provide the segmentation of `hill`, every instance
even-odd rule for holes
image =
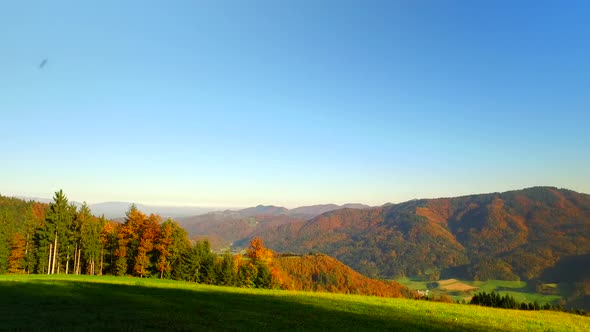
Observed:
[[[329,212],[307,221],[294,222],[267,229],[259,234],[270,248],[279,252],[307,253],[311,251],[325,253],[336,258],[360,272],[369,276],[396,277],[411,275],[431,275],[435,280],[440,274],[478,280],[497,279],[510,280],[539,278],[561,260],[590,253],[590,196],[569,190],[546,187],[536,187],[523,190],[449,198],[413,200],[408,202],[367,209],[342,209]]]
[[[520,311],[402,299],[392,299],[368,296],[236,288],[204,285],[166,280],[150,279],[61,275],[34,275],[28,276],[0,276],[0,319],[4,330],[132,330],[136,331],[237,330],[328,330],[361,331],[409,330],[414,331],[444,331],[467,330],[490,331],[586,331],[590,329],[590,318],[560,312],[544,311]]]
[[[274,259],[273,263],[278,269],[283,288],[289,290],[318,291],[324,291],[338,293],[366,295],[371,295],[387,297],[401,297],[410,298],[416,295],[414,292],[396,282],[371,279],[364,276],[333,258],[326,255],[319,255],[292,256],[288,255],[280,256]]]

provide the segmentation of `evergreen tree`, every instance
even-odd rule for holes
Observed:
[[[46,216],[45,225],[45,230],[44,235],[48,239],[49,247],[48,274],[54,274],[59,272],[60,256],[61,251],[64,251],[59,247],[67,243],[67,239],[64,239],[69,235],[67,229],[72,221],[71,209],[68,205],[68,201],[62,190],[55,193],[54,202],[51,204]]]

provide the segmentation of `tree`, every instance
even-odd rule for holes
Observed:
[[[160,273],[160,278],[163,278],[165,272],[170,272],[171,268],[170,259],[172,255],[170,248],[173,242],[174,228],[174,223],[171,219],[167,219],[165,222],[160,225],[160,231],[156,246],[156,250],[157,250],[159,254],[158,261],[158,270]]]
[[[89,209],[84,214],[88,213],[89,218],[86,218],[82,224],[80,239],[80,249],[78,254],[77,265],[78,274],[80,271],[81,254],[83,253],[83,257],[86,263],[86,273],[92,275],[100,273],[96,271],[96,266],[101,254],[101,233],[103,229],[104,218],[98,219],[89,214],[90,210]]]
[[[262,238],[256,237],[251,240],[251,241],[249,246],[246,251],[246,257],[252,260],[253,262],[258,263],[270,264],[272,260],[273,256],[272,250],[265,248]]]
[[[106,264],[110,268],[114,267],[113,261],[116,256],[114,255],[118,247],[118,230],[117,226],[120,224],[113,222],[108,222],[103,215],[100,219],[100,223],[102,227],[100,234],[100,258],[99,275],[103,275]],[[111,269],[111,273],[113,272]]]
[[[62,241],[67,235],[67,229],[72,221],[72,211],[68,204],[68,200],[62,190],[55,192],[54,201],[50,206],[49,210],[46,215],[45,226],[48,239],[50,245],[48,274],[54,274],[59,272],[59,267],[60,261],[58,258],[60,252],[58,246],[67,241]]]
[[[118,244],[114,254],[116,257],[115,270],[115,274],[120,275],[125,275],[128,271],[130,265],[128,262],[134,260],[139,243],[139,232],[146,218],[145,214],[138,210],[134,203],[132,204],[126,214],[125,224],[118,228],[117,237]]]
[[[26,248],[26,240],[24,236],[20,233],[15,233],[12,240],[12,246],[9,259],[9,273],[24,273],[25,260]]]
[[[262,238],[256,237],[250,241],[250,245],[246,251],[246,257],[250,259],[252,263],[256,268],[257,273],[254,279],[254,283],[256,287],[265,288],[272,288],[280,286],[280,276],[272,264],[273,256],[274,256],[273,252],[265,247]]]
[[[150,261],[150,257],[149,255],[154,248],[154,244],[159,232],[159,224],[161,221],[161,217],[157,215],[151,214],[144,222],[143,226],[140,230],[138,253],[135,259],[134,272],[141,277],[143,277],[149,273]]]
[[[81,263],[81,258],[82,247],[85,241],[89,241],[88,236],[88,228],[92,218],[91,212],[86,202],[84,202],[77,214],[72,226],[73,240],[75,244],[74,257],[74,274],[81,274],[81,269],[80,267]]]

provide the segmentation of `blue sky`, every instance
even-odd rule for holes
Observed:
[[[549,185],[590,193],[590,88],[590,4],[584,1],[282,1],[40,1],[0,3],[0,137],[3,146],[0,164],[0,194],[50,197],[61,187],[72,200],[94,202],[118,200],[157,204],[238,207],[265,203],[292,207],[309,204],[359,202],[374,205],[416,198],[450,196]],[[44,69],[39,68],[42,59],[49,59]]]

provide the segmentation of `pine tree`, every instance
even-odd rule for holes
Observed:
[[[47,235],[51,249],[49,253],[49,263],[48,274],[54,274],[58,272],[60,261],[59,257],[61,248],[60,247],[66,243],[68,234],[67,229],[72,221],[71,209],[68,205],[68,201],[62,190],[55,193],[54,202],[51,204],[46,216],[45,225]]]
[[[77,270],[80,274],[80,266],[81,256],[83,256],[86,266],[86,273],[92,275],[98,274],[96,266],[100,257],[101,249],[101,233],[103,226],[104,219],[97,219],[90,214],[90,211],[84,203],[79,215],[82,220],[81,226],[80,247],[78,254],[77,265]]]

